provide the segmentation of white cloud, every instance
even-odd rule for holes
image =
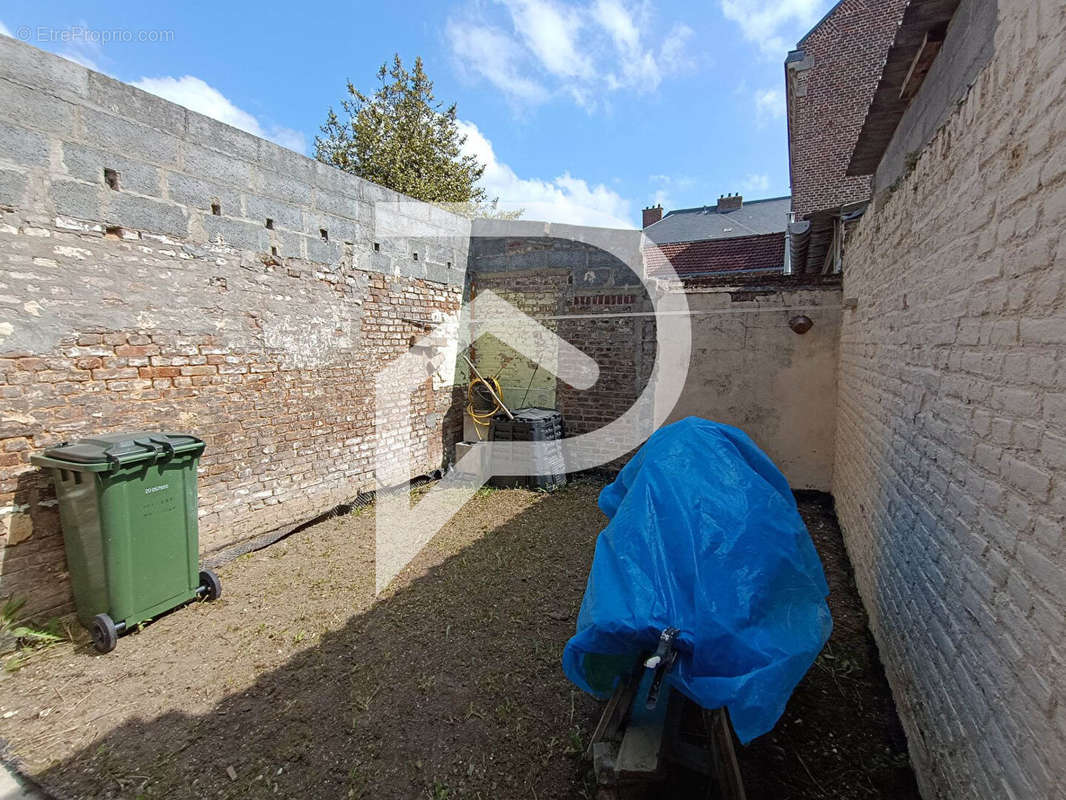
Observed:
[[[758,193],[765,193],[769,188],[770,183],[769,176],[765,174],[759,174],[749,173],[741,184],[745,192]]]
[[[821,16],[831,4],[831,0],[721,0],[721,8],[724,16],[739,25],[745,38],[755,43],[766,56],[783,59],[798,38],[804,34]]]
[[[623,228],[634,228],[629,202],[603,184],[589,185],[585,180],[573,177],[568,171],[551,180],[535,178],[520,178],[511,167],[497,158],[491,143],[473,123],[459,120],[457,124],[467,138],[463,148],[464,152],[475,155],[486,167],[480,183],[490,199],[499,198],[499,209],[504,210],[524,209],[523,218],[573,224]]]
[[[695,62],[688,54],[686,48],[689,41],[694,34],[693,29],[682,23],[678,23],[673,27],[660,47],[659,64],[665,73],[681,73],[689,70],[694,67]]]
[[[255,116],[237,107],[219,91],[199,78],[187,75],[179,78],[172,77],[142,78],[133,85],[197,112],[260,137],[269,139],[287,148],[304,154],[306,145],[303,133],[279,126],[262,124]]]
[[[558,95],[569,96],[590,110],[604,102],[603,91],[626,90],[645,92],[654,91],[665,77],[685,71],[694,64],[686,49],[693,32],[686,24],[677,24],[656,42],[650,32],[650,13],[647,1],[635,6],[628,0],[590,0],[584,4],[563,5],[553,0],[496,0],[495,5],[471,4],[461,17],[450,17],[445,32],[453,54],[467,72],[486,79],[516,102],[541,102]],[[490,21],[489,16],[493,7],[502,5],[507,11],[506,19]]]
[[[588,56],[580,46],[579,39],[583,23],[582,16],[574,9],[562,8],[547,0],[506,0],[515,31],[520,35],[528,48],[549,73],[564,78],[590,78],[593,73],[593,66]]]
[[[697,178],[690,175],[673,175],[657,173],[648,176],[649,183],[659,187],[652,194],[652,205],[662,205],[665,209],[676,208],[676,197],[678,193],[689,194],[691,189],[698,184]]]
[[[87,68],[99,72],[106,72],[100,65],[105,59],[103,47],[99,40],[88,36],[77,36],[65,44],[58,54]],[[89,25],[85,20],[81,20],[77,25],[73,26],[72,31],[90,31]]]
[[[106,72],[99,66],[98,59],[98,53],[96,58],[89,54],[93,49],[87,46],[79,48],[70,48],[59,51],[57,54],[80,65],[97,72]]]
[[[11,32],[1,20],[0,22],[0,34],[13,38],[13,34]]]
[[[688,175],[672,175],[657,173],[648,176],[648,180],[653,183],[680,188],[688,188],[692,186],[696,183],[696,178]]]
[[[483,78],[512,98],[531,103],[542,102],[548,98],[550,92],[539,83],[521,74],[523,68],[518,45],[505,33],[492,27],[460,23],[450,19],[446,27],[446,36],[454,54],[459,57],[460,64],[471,72]]]
[[[756,108],[756,118],[758,122],[763,123],[769,119],[779,119],[784,117],[786,112],[786,102],[783,90],[776,88],[756,90],[754,100]]]

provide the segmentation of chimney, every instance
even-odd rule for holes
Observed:
[[[662,204],[655,205],[657,206],[643,208],[642,214],[642,227],[646,228],[662,219],[663,213]]]
[[[719,213],[736,210],[742,208],[743,202],[743,197],[737,193],[730,195],[724,195],[719,197],[716,210]]]

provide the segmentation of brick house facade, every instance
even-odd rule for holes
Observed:
[[[868,200],[870,195],[870,176],[847,176],[846,169],[879,78],[883,58],[893,37],[906,0],[841,0],[797,45],[785,62],[789,156],[793,211],[800,220],[815,213],[831,211],[850,203]]]
[[[840,0],[814,28],[798,42],[785,61],[785,75],[790,173],[795,224],[790,231],[792,265],[795,273],[838,271],[841,242],[845,237],[840,214],[870,199],[870,176],[847,174],[848,163],[879,78],[882,63],[907,0]]]

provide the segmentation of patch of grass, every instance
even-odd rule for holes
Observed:
[[[349,769],[348,780],[348,791],[347,796],[353,800],[365,797],[368,789],[366,776],[363,773],[358,765],[354,765]]]
[[[501,723],[507,725],[516,714],[519,708],[518,705],[512,697],[506,697],[504,702],[498,705],[494,710],[497,717]]]
[[[30,652],[48,647],[71,639],[70,631],[57,619],[52,619],[39,626],[22,619],[21,612],[27,599],[11,596],[5,600],[0,610],[0,644],[7,644],[18,652],[3,661],[3,668],[8,671],[16,671],[25,664]]]
[[[836,654],[828,644],[815,662],[818,666],[832,675],[835,679],[851,677],[860,674],[864,671],[864,665],[856,658],[846,652]]]
[[[586,746],[584,738],[584,732],[580,726],[574,726],[568,733],[568,745],[565,754],[573,756],[575,755],[580,756],[585,752]]]

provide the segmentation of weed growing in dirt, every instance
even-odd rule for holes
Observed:
[[[20,613],[26,602],[26,598],[17,598],[13,596],[8,598],[0,609],[0,649],[17,651],[3,661],[3,668],[8,671],[16,671],[24,665],[29,656],[30,652],[51,646],[71,639],[70,631],[57,619],[50,620],[40,627],[20,619]]]
[[[586,748],[584,737],[584,732],[580,726],[574,726],[568,733],[568,746],[565,752],[569,755],[579,755],[583,754]]]
[[[348,778],[348,798],[355,800],[366,796],[367,790],[367,781],[359,766],[355,765],[350,768]]]

